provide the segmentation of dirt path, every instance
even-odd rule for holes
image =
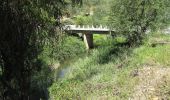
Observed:
[[[162,100],[158,97],[160,96],[157,96],[155,92],[156,92],[156,87],[157,87],[162,83],[162,79],[165,77],[170,75],[170,68],[161,68],[157,66],[153,66],[149,67],[150,66],[147,66],[143,67],[143,69],[139,70],[138,76],[139,78],[139,84],[135,87],[133,96],[128,100]]]

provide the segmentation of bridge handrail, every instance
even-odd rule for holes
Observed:
[[[79,25],[65,25],[64,28],[66,30],[110,30],[107,26],[103,26],[101,25],[97,26],[96,24],[95,28],[92,24],[91,26],[89,25],[81,25],[83,26]]]

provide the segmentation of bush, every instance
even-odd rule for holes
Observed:
[[[31,89],[30,94],[31,92],[31,96],[30,98],[34,100],[37,100],[38,98],[45,99],[45,100],[49,98],[48,87],[50,87],[53,82],[55,77],[54,76],[55,71],[53,71],[52,66],[49,66],[55,63],[57,63],[57,61],[63,61],[72,57],[75,57],[80,54],[86,51],[83,41],[82,41],[75,37],[69,36],[64,36],[62,40],[63,41],[60,41],[57,47],[54,52],[50,47],[52,46],[44,46],[44,49],[42,53],[39,57],[39,61],[38,66],[42,66],[43,67],[39,67],[38,71],[35,71],[32,76],[33,77],[31,81]],[[53,55],[55,56],[51,56],[52,55]],[[54,59],[52,58],[54,57]]]
[[[92,25],[92,20],[91,16],[82,16],[80,15],[76,17],[75,21],[76,25]]]
[[[36,100],[40,99],[40,98],[44,100],[48,100],[49,99],[49,95],[48,88],[49,87],[51,86],[54,80],[54,72],[50,66],[46,64],[47,63],[42,60],[39,60],[39,65],[43,66],[41,67],[42,68],[38,70],[40,71],[34,71],[32,74],[31,86],[30,95],[31,93],[30,98],[32,100]]]
[[[59,45],[58,50],[58,52],[56,52],[55,57],[57,59],[60,61],[62,61],[69,58],[74,57],[75,57],[80,54],[86,52],[85,46],[83,41],[82,41],[76,37],[68,36],[66,36]]]

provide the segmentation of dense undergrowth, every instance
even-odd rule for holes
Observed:
[[[100,99],[127,100],[131,95],[132,97],[133,90],[139,79],[136,77],[136,73],[138,69],[145,65],[157,65],[161,67],[166,67],[170,66],[170,59],[169,61],[170,53],[170,46],[166,44],[164,45],[157,45],[153,47],[152,45],[151,45],[155,38],[161,38],[162,40],[166,39],[166,41],[170,40],[169,36],[165,35],[155,34],[157,35],[150,35],[146,41],[145,39],[145,43],[139,47],[133,48],[129,48],[123,45],[123,38],[109,39],[110,38],[104,39],[102,39],[102,43],[98,42],[100,44],[104,44],[104,45],[90,51],[90,52],[87,56],[77,59],[77,61],[72,63],[71,66],[72,66],[70,71],[66,74],[64,78],[57,81],[49,88],[50,94],[50,98],[55,100],[68,99],[70,100],[75,99]]]
[[[76,37],[70,36],[64,36],[60,42],[58,42],[58,44],[56,48],[56,50],[51,49],[51,46],[44,46],[44,49],[42,53],[39,57],[39,61],[38,66],[39,64],[39,69],[36,71],[32,72],[31,88],[30,92],[31,94],[30,99],[33,100],[37,100],[40,98],[44,100],[48,100],[49,98],[49,94],[48,89],[52,84],[55,80],[56,79],[55,75],[56,73],[60,64],[59,63],[63,62],[67,59],[75,58],[79,55],[86,52],[85,46],[83,42],[84,41],[82,41]],[[52,54],[53,53],[55,54]],[[54,55],[56,56],[53,56]]]
[[[58,44],[55,50],[50,49],[50,47],[44,47],[44,50],[40,57],[42,59],[47,63],[49,64],[59,62],[63,62],[64,60],[76,57],[76,56],[86,52],[85,45],[83,41],[79,38],[71,36],[69,36],[65,35],[59,43],[58,41]]]

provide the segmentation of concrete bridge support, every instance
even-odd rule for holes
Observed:
[[[86,45],[86,49],[90,49],[93,48],[93,34],[83,34],[85,45]]]

